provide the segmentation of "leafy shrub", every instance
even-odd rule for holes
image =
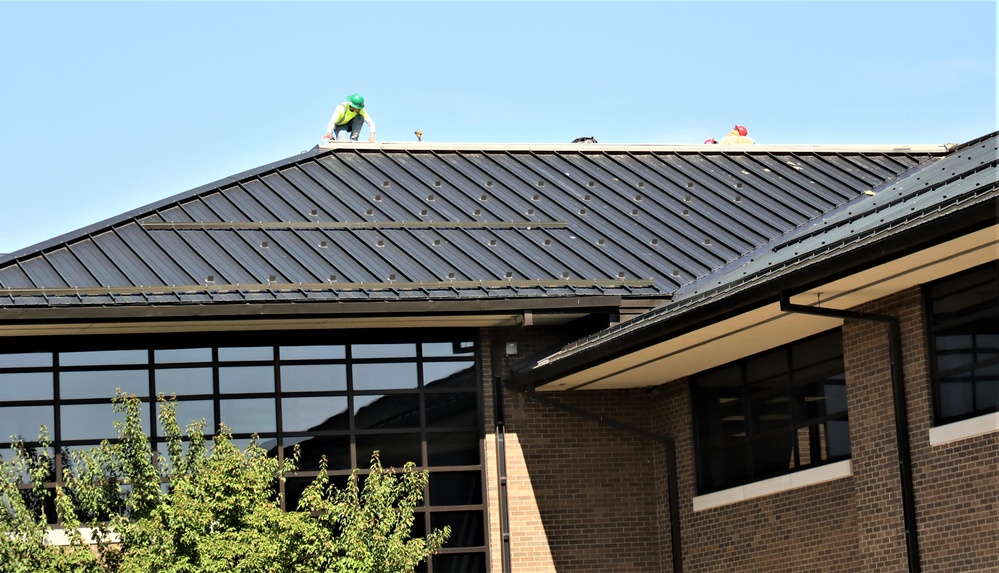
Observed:
[[[204,440],[204,422],[193,422],[186,427],[187,443],[176,420],[176,401],[160,397],[160,422],[167,439],[167,456],[154,455],[148,436],[142,431],[140,399],[119,393],[113,402],[116,411],[125,413],[124,422],[116,422],[119,439],[64,457],[62,485],[50,489],[54,465],[47,430],[42,428],[37,449],[17,441],[14,460],[0,460],[0,565],[12,573],[407,573],[441,548],[450,534],[450,527],[430,532],[426,538],[410,538],[417,507],[430,476],[408,462],[398,475],[393,468],[383,468],[375,451],[362,488],[359,470],[355,469],[343,490],[331,485],[323,459],[319,475],[305,489],[297,511],[281,511],[276,485],[285,473],[295,471],[298,453],[283,462],[268,456],[255,437],[243,451],[232,442],[231,431],[221,425],[210,445]],[[51,544],[49,523],[53,510],[69,539],[69,546]],[[89,540],[80,528],[89,528]]]

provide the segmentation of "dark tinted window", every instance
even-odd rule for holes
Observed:
[[[999,264],[991,263],[928,285],[926,291],[929,326],[929,343],[931,349],[935,420],[937,424],[944,424],[988,413],[999,411]]]
[[[691,378],[698,484],[699,492],[705,493],[775,476],[848,457],[850,453],[845,381],[840,330],[836,330],[702,373]]]

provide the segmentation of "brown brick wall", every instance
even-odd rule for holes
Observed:
[[[907,571],[907,562],[886,327],[883,323],[851,320],[843,326],[852,451],[852,477],[697,512],[691,506],[696,490],[689,387],[685,380],[672,381],[652,391],[551,393],[546,396],[676,439],[684,572]],[[661,444],[539,404],[507,390],[505,397],[508,425],[507,467],[510,481],[511,550],[515,572],[639,571],[672,572],[665,460]],[[993,433],[935,447],[929,445],[932,411],[925,328],[920,289],[909,289],[856,310],[898,316],[900,320],[922,571],[999,571],[999,435]],[[495,573],[501,570],[491,389],[486,391],[487,469],[489,483],[491,567]],[[551,345],[558,335],[538,329],[518,330],[520,354],[526,356]],[[509,332],[485,332],[483,349]],[[494,373],[491,356],[484,357],[487,389]]]
[[[509,432],[518,439],[533,494],[556,570],[604,572],[612,562],[614,572],[660,572],[660,539],[655,528],[647,526],[655,523],[658,515],[654,459],[657,446],[655,442],[515,396],[508,414]],[[558,395],[557,400],[615,419],[634,421],[647,417],[647,399],[638,392],[588,392],[570,396]],[[516,532],[517,513],[511,510],[511,522],[515,537],[512,543],[517,571],[530,571],[518,557],[518,543],[530,536]]]
[[[999,437],[994,433],[932,448],[927,445],[917,449],[916,480],[917,511],[923,571],[999,571]]]
[[[858,521],[858,564],[862,570],[907,571],[907,563],[900,477],[895,430],[889,349],[888,326],[883,322],[847,321],[843,327],[844,355],[850,425],[853,477],[855,489],[854,503]],[[903,371],[908,371],[911,353],[904,353]],[[892,314],[895,309],[879,308],[881,313]]]
[[[964,439],[948,444],[930,446],[929,431],[933,426],[930,374],[921,289],[910,289],[869,305],[861,310],[899,316],[901,329],[912,459],[920,557],[923,571],[999,571],[999,434],[993,433]],[[855,418],[851,401],[851,430]]]
[[[660,413],[655,431],[676,435],[684,573],[717,571],[764,572],[840,572],[865,570],[856,566],[856,513],[852,505],[853,489],[851,480],[845,479],[697,512],[693,511],[692,500],[696,495],[696,486],[689,386],[685,380],[671,383],[657,392],[656,408]],[[663,571],[672,571],[668,565]]]
[[[655,525],[660,518],[656,459],[661,460],[661,446],[653,441],[535,402],[509,390],[504,393],[507,424],[506,444],[512,565],[516,573],[552,572],[662,572],[662,537]],[[544,394],[561,402],[637,426],[649,424],[650,398],[645,391],[621,392],[585,392]],[[487,399],[487,470],[489,482],[491,554],[491,571],[501,572],[498,502],[496,487],[496,454],[491,399]],[[519,341],[519,355],[527,355],[550,344],[554,338],[538,328]],[[483,365],[491,398],[492,357]]]

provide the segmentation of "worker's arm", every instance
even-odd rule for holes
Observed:
[[[327,136],[331,135],[336,125],[338,120],[342,118],[345,114],[346,108],[342,103],[336,107],[334,112],[328,124],[326,134]]]
[[[363,109],[359,111],[360,113],[369,127],[369,135],[368,142],[375,142],[376,127],[375,123],[368,113]]]

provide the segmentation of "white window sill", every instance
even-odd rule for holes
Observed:
[[[999,431],[999,412],[997,412],[929,429],[929,440],[931,446],[938,446],[977,436]]]
[[[850,459],[830,464],[752,483],[712,493],[693,497],[693,508],[694,512],[715,508],[769,495],[848,477],[852,475],[852,468]]]

